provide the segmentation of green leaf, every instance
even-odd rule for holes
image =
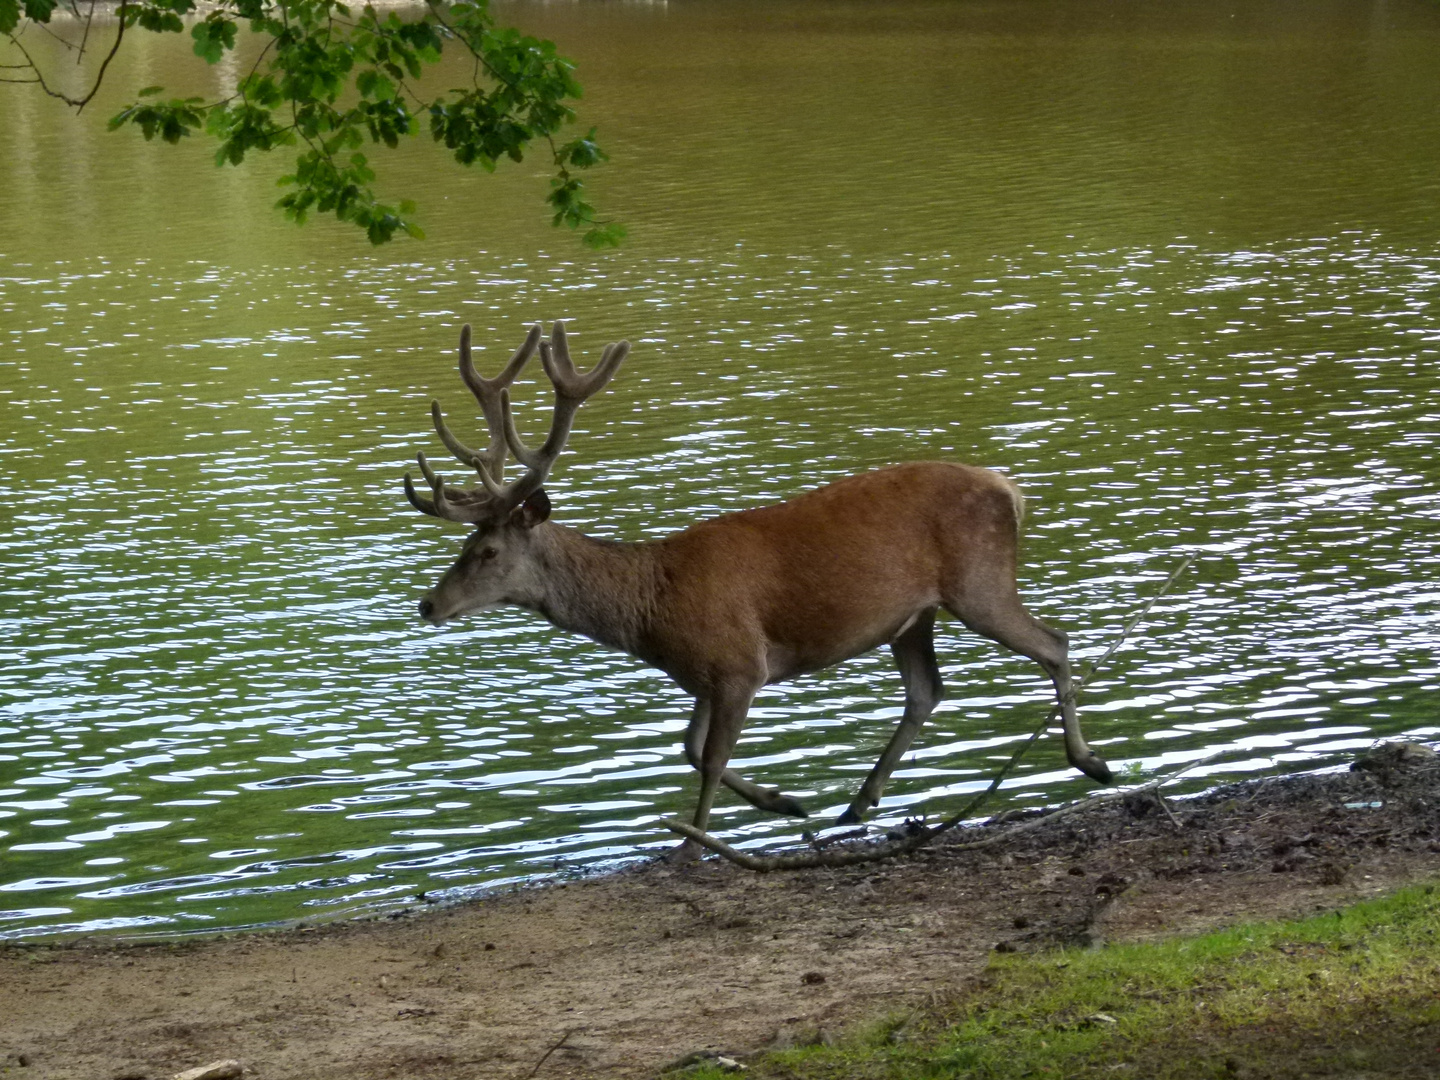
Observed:
[[[362,98],[378,101],[388,101],[396,97],[396,87],[394,82],[374,69],[367,69],[358,74],[355,81],[356,87]]]
[[[158,3],[139,6],[129,9],[126,15],[131,24],[137,24],[144,29],[158,33],[174,32],[179,34],[184,28],[184,23],[179,14]]]
[[[176,99],[166,103],[142,104],[131,105],[111,119],[108,126],[112,130],[129,123],[139,126],[144,137],[148,142],[158,135],[163,141],[173,144],[205,124],[203,112],[196,104],[197,99],[183,100]]]
[[[202,58],[210,65],[219,61],[226,50],[233,49],[235,44],[236,24],[216,12],[204,21],[196,23],[192,28],[191,33],[194,43],[193,50],[196,55]]]
[[[239,92],[251,105],[267,109],[278,108],[284,100],[279,87],[272,76],[253,73],[242,80],[238,87]]]
[[[0,0],[0,33],[9,33],[15,29],[18,24],[20,15],[20,5],[18,0]]]
[[[588,168],[608,160],[608,155],[594,142],[596,129],[592,128],[586,136],[573,140],[561,147],[557,154],[563,164],[567,164],[579,168]]]
[[[612,222],[593,227],[583,234],[582,241],[588,247],[596,250],[619,247],[627,235],[627,230],[622,224]]]
[[[147,97],[154,96],[163,92],[164,87],[156,85],[146,87],[138,91],[137,96],[142,98]]]
[[[24,0],[24,12],[27,17],[39,23],[49,23],[54,9],[57,5],[57,0]],[[0,23],[0,30],[7,31],[14,28],[14,23],[7,27]]]

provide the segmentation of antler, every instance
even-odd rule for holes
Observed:
[[[490,433],[490,446],[483,454],[467,447],[447,428],[438,402],[432,401],[432,420],[441,439],[459,461],[476,469],[482,486],[470,489],[450,487],[430,467],[422,451],[417,458],[434,498],[419,496],[407,472],[404,489],[411,504],[424,513],[454,521],[477,523],[509,512],[540,488],[566,444],[578,407],[607,384],[630,351],[628,340],[606,345],[599,362],[589,373],[580,374],[571,360],[563,322],[555,322],[550,343],[540,341],[542,327],[537,323],[501,373],[490,381],[478,375],[470,356],[470,325],[462,327],[460,346],[460,372],[480,405]],[[526,448],[515,428],[508,388],[538,345],[545,371],[555,389],[555,403],[550,433],[538,452]],[[502,482],[507,447],[527,471],[509,485]]]
[[[471,328],[468,323],[462,327],[459,346],[459,369],[463,380],[477,399],[491,435],[489,447],[483,455],[472,450],[456,438],[445,423],[438,401],[432,400],[431,411],[435,428],[448,449],[464,464],[479,468],[482,464],[492,476],[502,476],[506,457],[506,442],[503,434],[502,401],[505,392],[534,353],[541,337],[542,327],[538,322],[530,330],[525,340],[496,378],[488,380],[479,375],[474,366],[471,353]]]
[[[576,369],[570,356],[564,323],[558,320],[553,326],[551,341],[539,344],[542,365],[555,390],[555,402],[550,432],[540,450],[532,451],[522,442],[514,424],[508,392],[502,392],[501,399],[504,438],[512,454],[528,470],[517,481],[496,492],[517,505],[542,485],[563,449],[568,438],[576,412],[582,403],[605,387],[628,354],[631,345],[623,340],[606,346],[599,361],[589,373],[582,374]]]

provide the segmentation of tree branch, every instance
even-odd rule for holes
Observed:
[[[82,62],[86,47],[95,9],[96,0],[91,0],[85,21],[85,26],[76,60],[77,66]],[[72,10],[74,10],[74,5],[72,0]],[[78,18],[78,9],[75,16]]]
[[[235,48],[237,24],[247,19],[264,41],[234,93],[206,105],[193,98],[131,103],[110,120],[111,130],[131,123],[169,143],[202,131],[218,138],[217,164],[236,163],[251,149],[269,150],[303,135],[304,147],[296,162],[300,187],[277,205],[299,223],[312,207],[362,226],[376,245],[388,241],[397,229],[422,238],[410,200],[399,199],[398,209],[379,201],[368,156],[359,152],[366,138],[394,149],[400,136],[415,132],[428,108],[432,137],[448,145],[461,165],[480,164],[489,172],[504,157],[520,160],[547,141],[557,177],[551,188],[557,223],[591,228],[584,241],[592,246],[615,242],[623,229],[598,218],[568,166],[577,170],[606,159],[592,141],[557,145],[553,134],[576,117],[569,103],[580,94],[569,63],[557,57],[554,44],[498,26],[483,2],[455,14],[440,0],[430,0],[418,21],[388,13],[382,20],[368,5],[359,17],[334,0],[216,0],[211,11],[195,20],[192,0],[115,0],[115,8],[102,8],[102,28],[93,23],[98,0],[43,0],[44,13],[15,24],[20,8],[0,0],[9,30],[4,33],[23,62],[0,65],[0,82],[39,85],[41,92],[81,112],[97,96],[122,45],[141,30],[159,33],[189,29],[197,55],[210,64]],[[118,20],[117,31],[90,75],[61,80],[62,63],[22,42],[32,22],[88,64],[90,35],[99,35],[112,10]],[[457,39],[473,56],[471,87],[426,101],[418,84],[424,70],[436,64],[446,44]],[[54,3],[75,18],[64,36],[45,25]],[[335,104],[358,91],[360,103],[342,111]],[[288,105],[292,125],[282,129],[275,121]],[[141,93],[142,100],[160,92],[158,86]]]
[[[70,50],[76,50],[77,46],[56,33],[46,24],[37,22],[36,26],[44,33],[60,44],[64,48]]]
[[[51,88],[45,80],[39,67],[15,34],[7,35],[26,61],[26,65],[35,75],[34,80],[8,80],[13,81],[32,81],[38,84],[46,95],[62,101],[80,111],[95,97],[101,87],[108,67],[120,48],[126,26],[126,16],[129,0],[121,0],[117,10],[118,24],[116,38],[102,63],[91,88],[83,97],[75,98]]]

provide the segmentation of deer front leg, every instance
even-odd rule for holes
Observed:
[[[837,820],[838,825],[860,823],[867,811],[878,804],[886,783],[918,732],[942,698],[943,687],[934,652],[933,633],[935,609],[922,612],[911,627],[891,643],[891,650],[899,669],[905,691],[905,711],[888,745],[847,809]]]
[[[808,811],[799,801],[775,788],[769,788],[753,783],[728,767],[722,772],[720,782],[757,808],[770,812],[801,818],[809,817]],[[709,721],[710,707],[707,699],[699,699],[687,732],[685,748],[687,759],[694,768],[700,770]]]
[[[692,823],[697,830],[706,831],[715,796],[722,782],[735,790],[753,804],[767,810],[788,802],[805,814],[798,804],[775,791],[764,789],[746,780],[726,767],[741,732],[755,688],[741,690],[723,689],[708,696],[698,697],[686,734],[685,749],[687,758],[700,774],[700,793]],[[666,856],[668,862],[677,863],[693,861],[702,855],[705,848],[688,838]]]

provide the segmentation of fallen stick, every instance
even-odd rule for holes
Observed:
[[[757,872],[818,867],[835,867],[880,861],[906,854],[926,845],[963,822],[998,789],[1002,781],[1057,716],[1061,708],[1057,703],[1027,740],[1020,744],[1008,762],[999,770],[986,789],[978,793],[958,811],[939,825],[919,830],[897,841],[862,849],[804,852],[790,855],[756,856],[741,852],[715,837],[692,826],[674,819],[662,819],[662,823],[671,831],[693,840],[730,861]],[[985,847],[1080,807],[1095,805],[1138,792],[1150,791],[1215,758],[1218,754],[1193,763],[1180,770],[1146,784],[1101,796],[1093,796],[1016,827],[998,836],[956,846],[956,851]],[[1121,633],[1083,678],[1075,680],[1070,695],[1078,697],[1079,689],[1105,665],[1136,626],[1196,558],[1197,552],[1187,554],[1158,590],[1123,628]]]
[[[881,861],[917,850],[959,825],[964,819],[960,813],[933,827],[924,828],[900,840],[865,848],[765,856],[757,856],[735,849],[721,840],[686,823],[671,819],[661,820],[668,829],[691,839],[742,867],[756,872],[827,867],[832,868]],[[977,840],[951,845],[950,851],[978,850],[991,847],[1085,809],[1120,800],[1132,795],[1155,792],[1189,772],[1229,753],[1228,748],[1196,760],[1143,784],[1081,799]]]
[[[563,1047],[572,1035],[584,1030],[582,1027],[575,1027],[565,1031],[557,1042],[550,1046],[527,1076],[527,1080],[531,1080],[535,1077],[546,1062],[555,1052]]]

